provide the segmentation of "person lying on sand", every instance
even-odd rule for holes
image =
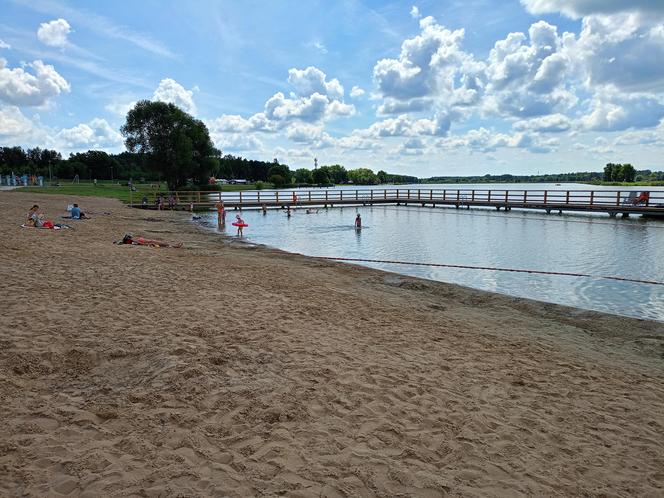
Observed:
[[[153,239],[146,239],[142,237],[134,238],[131,234],[126,234],[121,241],[116,242],[117,244],[140,245],[145,245],[153,247],[169,247],[178,248],[182,247],[183,243],[181,242],[172,245],[164,241],[157,240]]]

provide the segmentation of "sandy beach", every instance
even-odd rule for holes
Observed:
[[[294,497],[421,496],[664,496],[664,325],[529,301],[256,247],[200,229],[183,213],[131,210],[115,200],[1,192],[0,197],[0,425],[0,496],[290,496]],[[52,231],[19,228],[29,207],[36,202],[55,220],[73,200],[93,215],[93,220],[72,222],[73,230]],[[113,245],[124,233],[185,243],[182,249]]]

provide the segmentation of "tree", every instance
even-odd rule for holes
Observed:
[[[635,180],[636,172],[635,168],[630,164],[623,164],[621,169],[622,177],[622,181],[627,182],[632,182]]]
[[[634,167],[630,164],[619,164],[609,163],[605,166],[603,180],[609,182],[633,182],[637,173]]]
[[[309,184],[314,183],[313,178],[312,172],[305,168],[298,168],[294,173],[296,183],[305,184]]]
[[[86,166],[84,174],[78,173],[80,177],[86,177],[90,179],[108,179],[117,178],[120,168],[120,164],[115,157],[103,151],[97,150],[89,150],[86,152],[71,154],[68,160],[75,163],[81,163]],[[78,167],[79,171],[82,168]]]
[[[287,183],[291,183],[291,179],[292,175],[288,166],[283,164],[276,163],[272,163],[272,165],[269,169],[267,173],[268,179],[271,183],[276,183],[269,179],[274,176],[278,176],[282,178],[282,185]]]
[[[354,184],[371,185],[378,183],[378,178],[375,173],[371,170],[367,168],[360,168],[348,171],[348,177]]]
[[[615,181],[614,179],[616,171],[615,165],[612,163],[608,163],[604,168],[604,178],[603,176],[604,181],[609,182]]]
[[[202,121],[196,119],[172,104],[142,100],[137,103],[127,115],[127,121],[121,129],[127,147],[130,152],[138,152],[147,156],[149,166],[162,174],[171,190],[175,190],[190,178],[200,183],[207,181],[214,163],[208,160],[215,155],[215,150],[209,136],[208,129]]]
[[[331,182],[336,184],[347,183],[348,181],[348,177],[347,170],[341,165],[336,164],[329,166],[324,166],[326,169]]]
[[[377,172],[377,177],[380,183],[387,183],[388,179],[388,174],[383,170],[381,170]]]
[[[320,185],[328,184],[330,183],[330,179],[327,172],[326,168],[321,167],[314,170],[312,174],[313,183]]]

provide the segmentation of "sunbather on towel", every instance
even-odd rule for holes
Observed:
[[[146,239],[142,237],[134,238],[129,234],[125,234],[122,240],[116,243],[122,244],[137,245],[145,245],[155,247],[168,247],[179,248],[183,246],[182,242],[172,245],[166,242],[158,240],[150,239]]]

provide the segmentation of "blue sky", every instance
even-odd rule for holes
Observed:
[[[136,100],[147,98],[172,102],[206,122],[216,145],[226,153],[269,160],[275,157],[294,168],[334,163],[419,176],[600,170],[606,162],[631,162],[639,168],[664,169],[664,2],[660,0],[488,0],[397,2],[360,1],[316,2],[243,2],[205,1],[80,2],[57,0],[0,0],[0,144],[56,148],[65,155],[78,150],[101,149],[116,153],[124,149],[119,129],[127,111]]]

